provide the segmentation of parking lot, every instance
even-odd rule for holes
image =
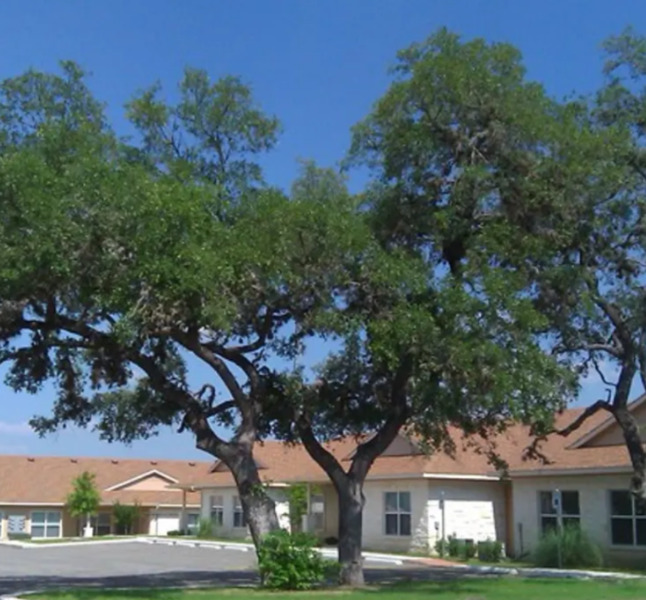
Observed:
[[[255,554],[251,551],[148,544],[133,541],[129,543],[79,544],[72,546],[47,546],[35,548],[20,548],[0,546],[0,595],[22,591],[69,587],[136,587],[234,585],[252,584],[257,582]],[[393,579],[413,576],[417,577],[442,576],[442,571],[414,564],[396,566],[386,563],[366,560],[367,578],[372,581]]]

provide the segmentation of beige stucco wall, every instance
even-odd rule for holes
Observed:
[[[25,532],[31,533],[31,513],[34,511],[51,511],[62,512],[63,525],[62,530],[62,537],[71,536],[75,535],[75,526],[70,523],[71,519],[62,506],[4,506],[0,505],[0,514],[2,517],[0,520],[0,539],[7,538],[8,530],[7,520],[10,515],[24,516],[26,520],[25,525]]]
[[[437,539],[435,522],[441,523],[440,496],[444,491],[446,535],[454,534],[461,538],[479,540],[494,539],[505,541],[506,529],[505,497],[504,484],[498,481],[478,481],[419,479],[368,481],[364,487],[365,504],[363,522],[363,541],[365,549],[387,551],[432,550]],[[411,536],[393,536],[385,534],[385,494],[389,491],[411,492]],[[211,495],[221,495],[224,502],[224,524],[220,531],[222,535],[241,537],[246,531],[233,528],[233,497],[238,494],[235,488],[204,490],[202,494],[202,516],[208,519]],[[320,491],[324,499],[325,509],[323,537],[338,537],[338,500],[333,485],[320,485]],[[286,526],[288,522],[288,504],[283,490],[279,488],[269,491],[277,501],[277,511],[282,525]]]
[[[514,554],[518,555],[532,550],[540,536],[539,507],[538,500],[539,491],[550,491],[556,489],[578,491],[581,516],[581,526],[602,549],[607,563],[643,566],[646,562],[646,547],[613,547],[611,542],[609,490],[628,489],[630,475],[626,473],[607,475],[576,475],[533,478],[515,478],[512,483],[514,540]],[[520,523],[522,526],[522,549],[518,532]]]
[[[324,537],[337,537],[338,533],[338,520],[339,516],[338,507],[338,498],[335,490],[333,486],[330,484],[320,486],[324,501]]]
[[[218,528],[218,533],[226,537],[250,537],[248,528],[237,528],[233,526],[234,497],[239,495],[236,488],[233,487],[229,488],[218,488],[203,490],[201,497],[201,512],[202,518],[210,518],[211,496],[221,496],[223,500],[223,523],[222,527]],[[276,488],[269,488],[268,493],[276,504],[276,510],[280,525],[284,528],[289,528],[289,506],[284,488]]]
[[[365,503],[363,519],[363,544],[366,549],[406,551],[416,549],[429,549],[428,509],[429,489],[427,481],[420,479],[412,480],[395,480],[367,481],[364,487]],[[397,536],[385,535],[385,495],[387,491],[411,492],[411,536]]]

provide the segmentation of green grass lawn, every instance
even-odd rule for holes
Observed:
[[[85,590],[76,590],[68,592],[54,592],[38,595],[30,595],[29,599],[52,600],[237,600],[273,600],[287,596],[294,600],[337,600],[342,597],[351,600],[535,600],[642,600],[646,597],[646,583],[641,581],[601,581],[550,580],[510,578],[465,578],[457,581],[404,583],[392,586],[355,591],[345,590],[331,590],[289,593],[264,591],[253,589],[167,590],[152,589],[127,591]]]

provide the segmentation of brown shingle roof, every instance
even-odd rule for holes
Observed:
[[[520,425],[513,426],[495,438],[494,442],[497,453],[508,462],[510,474],[530,470],[538,474],[569,469],[629,468],[630,461],[624,446],[568,448],[573,442],[604,422],[608,417],[608,413],[600,412],[587,419],[584,425],[567,437],[551,435],[540,446],[541,453],[551,462],[547,464],[537,460],[523,460],[523,453],[531,442],[528,428]],[[475,447],[482,444],[476,439],[464,440],[456,428],[452,434],[457,447],[453,456],[437,451],[430,455],[382,456],[375,461],[368,475],[368,479],[383,479],[408,476],[419,477],[425,475],[492,476],[497,474],[484,453],[477,451]],[[289,446],[277,441],[267,441],[254,447],[254,456],[257,462],[265,467],[259,470],[262,481],[269,482],[327,482],[327,476],[301,445]],[[235,485],[231,474],[225,470],[219,471],[180,482],[198,487],[226,487]],[[327,443],[325,447],[344,463],[356,447],[355,439],[348,438]],[[573,408],[565,411],[556,417],[556,426],[559,430],[574,421],[582,412],[583,408]]]
[[[205,476],[212,463],[203,461],[157,460],[34,456],[8,455],[0,455],[0,506],[4,503],[64,503],[72,485],[72,480],[84,471],[88,471],[96,475],[96,484],[102,494],[102,504],[108,505],[118,502],[131,504],[136,501],[143,506],[170,505],[182,505],[182,490],[170,488],[156,491],[120,489],[113,491],[106,491],[111,487],[155,470],[181,482],[196,477]],[[187,492],[187,505],[199,505],[199,497],[197,493]]]

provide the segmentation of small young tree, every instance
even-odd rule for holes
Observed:
[[[289,514],[291,533],[302,531],[302,522],[303,516],[307,514],[308,505],[307,494],[307,485],[300,482],[289,487],[287,493],[289,505]]]
[[[86,517],[86,528],[91,527],[91,516],[96,513],[100,505],[101,498],[100,493],[95,483],[95,475],[86,471],[73,480],[72,489],[67,498],[66,505],[70,513],[74,517]]]
[[[138,504],[130,505],[124,505],[118,502],[116,502],[113,507],[113,513],[116,529],[119,534],[129,535],[134,532],[140,513]]]

